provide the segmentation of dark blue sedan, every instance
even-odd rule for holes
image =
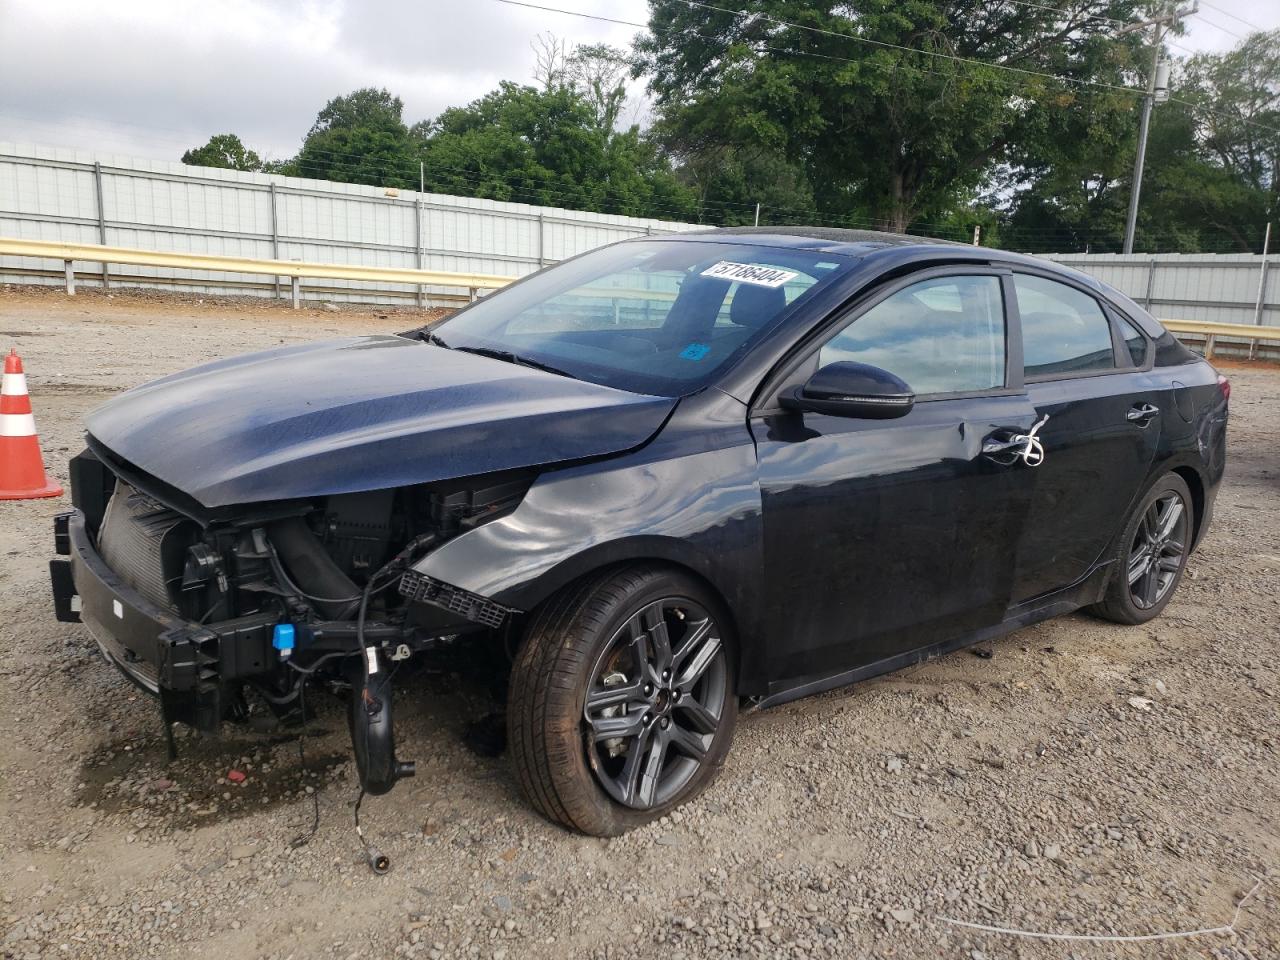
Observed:
[[[391,678],[399,661],[455,643],[505,650],[507,739],[524,796],[547,817],[589,834],[612,835],[660,816],[704,789],[728,752],[741,700],[763,707],[856,681],[1079,608],[1127,625],[1155,618],[1173,597],[1189,555],[1206,532],[1224,465],[1229,384],[1130,299],[1088,277],[1031,257],[878,233],[775,227],[688,234],[609,245],[526,278],[428,329],[289,347],[209,364],[124,393],[90,415],[86,448],[71,464],[76,510],[58,518],[53,587],[61,619],[84,621],[110,661],[159,698],[165,719],[212,731],[258,707],[298,719],[311,678],[348,692],[353,743],[362,789],[383,793],[414,769],[395,755]]]

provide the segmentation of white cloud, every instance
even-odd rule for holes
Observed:
[[[104,4],[53,2],[49,0],[0,0],[0,138],[173,159],[216,132],[237,132],[249,146],[275,158],[293,155],[320,108],[331,98],[362,86],[385,86],[404,100],[406,121],[415,122],[485,94],[503,79],[530,82],[533,64],[532,39],[548,29],[571,43],[606,41],[626,45],[633,30],[581,19],[519,9],[488,0],[457,3],[386,0],[291,3],[286,0],[224,0],[201,3],[188,0],[121,0]],[[645,21],[645,0],[622,0],[623,17]]]

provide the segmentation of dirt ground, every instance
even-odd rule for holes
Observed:
[[[668,819],[611,842],[572,835],[540,819],[522,804],[506,760],[477,757],[460,740],[465,725],[490,709],[483,684],[458,680],[443,663],[419,671],[397,702],[401,757],[417,760],[418,777],[362,807],[365,829],[394,863],[386,877],[367,870],[351,826],[355,787],[343,717],[336,702],[321,701],[301,769],[296,738],[272,729],[237,730],[221,741],[182,738],[180,760],[167,764],[157,709],[102,661],[84,628],[54,622],[47,582],[54,516],[68,500],[0,503],[0,946],[3,957],[483,957],[846,957],[855,958],[1267,957],[1280,955],[1280,667],[1280,372],[1234,365],[1230,465],[1212,531],[1163,617],[1144,627],[1118,627],[1077,614],[997,640],[988,660],[963,651],[900,673],[769,711],[744,714],[724,773],[702,797]],[[407,329],[414,315],[375,308],[301,311],[227,300],[0,289],[0,345],[22,351],[50,473],[65,483],[67,459],[81,448],[82,417],[116,391],[214,357],[310,338]],[[1037,939],[983,931],[952,922],[1101,938],[1223,928],[1252,889],[1232,928],[1189,938],[1132,942]],[[309,825],[318,795],[320,829],[307,846],[290,845]]]

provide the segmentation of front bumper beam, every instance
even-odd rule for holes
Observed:
[[[272,667],[271,633],[280,618],[273,614],[259,614],[206,625],[189,622],[138,593],[111,570],[98,553],[87,530],[83,513],[76,509],[55,519],[55,547],[70,559],[49,562],[55,607],[59,620],[84,623],[106,658],[139,687],[161,698],[167,718],[184,722],[204,731],[215,731],[224,714],[224,682],[266,672]]]

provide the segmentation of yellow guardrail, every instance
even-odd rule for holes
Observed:
[[[291,278],[294,306],[300,306],[300,278],[314,278],[468,288],[473,294],[479,289],[494,289],[508,284],[518,278],[498,275],[421,270],[409,268],[375,267],[146,250],[98,245],[29,240],[0,237],[0,255],[31,257],[62,260],[65,264],[67,293],[75,294],[75,280],[72,266],[75,261],[219,272],[268,275]]]
[[[1280,341],[1280,327],[1258,325],[1172,319],[1166,319],[1160,321],[1169,331],[1177,335],[1188,334],[1204,338],[1204,352],[1206,357],[1213,357],[1217,338],[1222,337],[1246,340],[1250,342],[1250,355],[1252,359],[1257,342],[1265,340]]]
[[[473,298],[478,290],[500,288],[518,279],[510,276],[421,270],[410,268],[374,267],[161,251],[0,237],[0,255],[63,260],[65,267],[67,293],[75,293],[74,261],[85,261],[112,264],[289,277],[292,282],[292,297],[295,308],[300,305],[300,278],[313,278],[467,288]],[[1280,327],[1169,319],[1160,321],[1173,333],[1204,337],[1206,355],[1212,355],[1217,337],[1249,340],[1253,345],[1262,340],[1280,340]],[[611,297],[643,296],[654,299],[674,298],[673,292],[599,288],[588,291],[594,296]]]

